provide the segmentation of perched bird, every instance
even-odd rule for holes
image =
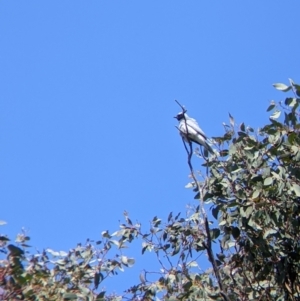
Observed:
[[[208,151],[211,153],[214,153],[212,148],[211,147],[207,142],[207,138],[205,134],[199,126],[196,120],[190,117],[185,113],[184,112],[180,112],[173,118],[175,118],[179,121],[179,125],[178,127],[180,134],[183,138],[184,140],[188,142],[189,141],[194,142],[202,146]]]

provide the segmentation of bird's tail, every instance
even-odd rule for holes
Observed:
[[[212,154],[214,154],[214,151],[210,145],[206,142],[205,143],[205,147],[207,150],[208,151]]]
[[[209,144],[206,143],[205,145],[207,150],[212,154],[214,154],[214,151]]]

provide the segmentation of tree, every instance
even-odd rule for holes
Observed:
[[[214,138],[214,146],[216,153],[207,157],[194,150],[192,145],[189,141],[185,144],[192,181],[187,187],[192,188],[199,203],[183,217],[171,213],[165,223],[158,217],[153,218],[151,228],[144,233],[140,224],[133,224],[128,215],[124,213],[125,221],[115,233],[102,232],[103,241],[95,242],[88,240],[85,245],[79,245],[67,252],[56,252],[49,249],[37,254],[28,253],[27,237],[25,233],[18,236],[14,246],[5,235],[0,237],[2,257],[0,264],[0,295],[3,300],[119,300],[123,299],[138,300],[218,300],[222,301],[275,300],[300,300],[300,150],[299,119],[300,87],[291,80],[289,85],[275,84],[275,88],[284,92],[290,91],[293,95],[278,103],[272,102],[268,109],[272,114],[268,123],[256,132],[243,123],[237,126],[232,115],[223,136]],[[161,266],[155,279],[150,272],[146,271],[140,275],[140,283],[130,288],[123,296],[109,295],[98,288],[108,275],[117,273],[118,269],[133,266],[134,260],[118,252],[135,239],[142,239],[142,253],[152,251]],[[195,152],[200,157],[207,172],[203,177],[195,172],[190,159]],[[200,269],[200,258],[206,255],[212,267],[204,271]],[[109,257],[112,250],[117,250],[116,256]]]

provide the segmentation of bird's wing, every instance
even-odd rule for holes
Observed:
[[[198,124],[196,120],[191,118],[186,118],[184,121],[184,119],[180,121],[179,126],[180,135],[182,136],[184,140],[189,141],[187,142],[192,141],[196,143],[205,147],[210,153],[214,153],[213,149],[211,147],[207,142],[207,138],[205,134],[201,129]]]
[[[207,138],[205,134],[201,128],[199,126],[196,120],[191,118],[186,120],[187,126],[188,124],[188,130],[192,129],[193,130],[197,133],[193,133],[195,134],[199,134],[205,138],[206,140]],[[184,122],[185,124],[185,121],[183,121]]]
[[[181,133],[185,135],[188,134],[188,135],[197,136],[198,134],[197,130],[194,129],[194,128],[189,125],[189,124],[187,119],[185,123],[185,120],[181,120],[183,121],[180,121],[179,125],[179,129]]]

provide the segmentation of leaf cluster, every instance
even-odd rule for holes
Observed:
[[[280,102],[272,101],[268,109],[271,114],[268,123],[256,131],[243,123],[237,126],[233,117],[229,115],[229,125],[224,124],[225,132],[223,136],[213,138],[216,152],[205,159],[203,166],[207,169],[207,176],[199,180],[190,165],[194,180],[187,187],[193,188],[198,206],[188,208],[186,215],[170,213],[165,223],[158,216],[152,219],[148,230],[144,231],[139,223],[133,223],[125,211],[125,222],[121,224],[119,230],[111,234],[107,231],[102,231],[102,241],[95,242],[90,240],[66,252],[58,252],[48,249],[36,254],[30,254],[29,238],[25,233],[19,234],[14,244],[5,236],[0,236],[0,300],[188,300],[202,301],[213,300],[227,301],[274,300],[300,300],[300,127],[299,119],[300,87],[290,79],[289,84],[274,84],[275,89],[285,92],[292,92],[293,95]],[[133,240],[141,240],[141,252],[153,254],[159,267],[151,271],[144,270],[123,295],[108,294],[100,288],[107,277],[115,275],[134,264],[134,259],[124,255],[124,250]]]
[[[92,300],[104,300],[105,291],[97,291],[99,284],[109,276],[118,274],[118,271],[124,271],[124,267],[131,267],[134,263],[134,259],[123,255],[121,251],[125,246],[126,236],[122,237],[118,240],[112,239],[119,234],[117,233],[110,235],[108,231],[103,231],[102,234],[103,241],[99,241],[95,242],[88,239],[85,244],[79,244],[68,252],[49,249],[44,250],[36,254],[29,254],[30,246],[27,244],[30,239],[25,233],[19,234],[14,244],[10,243],[10,239],[5,236],[0,236],[0,250],[3,258],[0,261],[0,300]],[[116,244],[118,248],[117,253],[112,257],[108,257],[108,254]],[[111,295],[111,300],[118,300],[121,298]]]

